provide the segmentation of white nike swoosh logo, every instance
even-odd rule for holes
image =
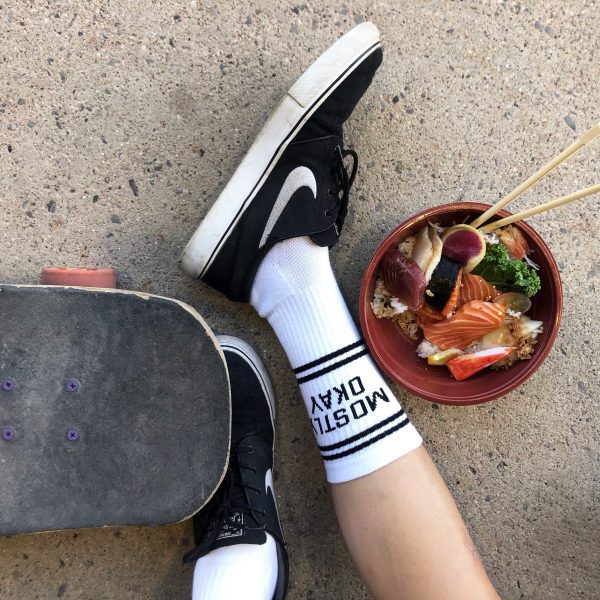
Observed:
[[[265,477],[265,492],[267,495],[269,488],[271,489],[271,493],[274,498],[273,484],[272,469],[269,468],[266,472]]]
[[[291,171],[287,177],[274,204],[266,224],[266,226],[259,244],[259,249],[263,246],[294,192],[302,187],[309,187],[316,199],[317,184],[313,173],[308,167],[300,166]]]
[[[265,495],[268,495],[268,491],[270,488],[278,523],[282,535],[283,537],[283,531],[274,494],[273,483],[272,469],[270,468],[266,471],[265,478]]]

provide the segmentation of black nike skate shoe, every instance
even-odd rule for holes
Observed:
[[[267,251],[278,241],[308,235],[318,245],[332,247],[337,241],[347,213],[349,192],[357,170],[357,157],[354,151],[344,149],[342,126],[368,87],[382,60],[382,50],[377,28],[371,23],[365,22],[355,27],[321,55],[290,89],[263,128],[231,179],[192,237],[181,258],[180,267],[191,276],[201,279],[233,300],[248,301],[256,272]],[[352,156],[352,166],[349,174],[344,158]]]
[[[262,362],[250,345],[240,339],[230,336],[216,336],[226,357],[230,380],[232,404],[232,425],[230,463],[224,480],[213,498],[193,519],[196,547],[184,556],[184,562],[192,562],[218,548],[239,544],[262,544],[266,542],[266,533],[271,534],[276,543],[278,564],[278,577],[273,600],[282,600],[286,595],[289,573],[289,563],[273,489],[273,459],[275,404],[273,389],[267,372]]]

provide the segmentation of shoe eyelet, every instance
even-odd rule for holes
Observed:
[[[327,194],[329,197],[333,197],[333,192],[331,188],[329,188]]]

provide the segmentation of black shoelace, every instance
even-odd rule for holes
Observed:
[[[335,148],[336,160],[332,172],[336,177],[338,185],[337,196],[340,202],[335,224],[338,236],[341,231],[348,212],[349,195],[350,189],[353,184],[358,168],[358,158],[357,154],[354,150],[342,148],[339,144]],[[352,168],[349,175],[344,161],[347,156],[352,156]],[[333,195],[330,189],[329,194]]]
[[[250,446],[245,446],[240,444],[237,448],[235,455],[232,455],[226,478],[222,485],[220,496],[221,500],[214,513],[210,515],[209,521],[214,520],[213,526],[208,536],[193,549],[184,556],[183,561],[187,563],[195,561],[210,552],[214,547],[220,532],[225,525],[237,529],[267,531],[277,539],[281,541],[279,536],[264,525],[260,525],[260,518],[265,516],[265,511],[252,505],[247,499],[246,490],[251,490],[262,495],[262,490],[243,481],[241,472],[243,468],[256,474],[256,469],[239,458],[242,453],[252,453],[254,449]],[[256,525],[252,526],[249,522],[236,522],[236,516],[241,513],[248,515]]]

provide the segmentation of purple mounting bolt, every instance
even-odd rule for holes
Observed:
[[[9,442],[12,441],[15,436],[15,435],[14,431],[10,428],[4,428],[2,432],[2,437],[5,441]]]
[[[66,436],[68,440],[73,442],[77,440],[79,436],[78,432],[74,429],[71,429],[67,431]]]
[[[9,378],[2,381],[2,389],[6,391],[12,391],[14,387],[14,381]]]
[[[67,392],[69,392],[73,393],[77,392],[79,388],[79,384],[76,380],[72,379],[70,379],[66,384],[66,388]]]

